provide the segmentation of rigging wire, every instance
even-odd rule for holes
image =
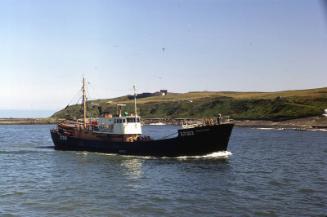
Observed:
[[[82,101],[82,98],[84,97],[80,96],[77,100],[75,104],[78,105],[76,104],[81,104],[78,102]]]
[[[67,105],[67,106],[71,105],[71,104],[76,97],[79,96],[78,100],[77,98],[77,103],[75,104],[79,104],[78,103],[81,98],[81,90],[79,89],[74,95],[71,99]]]
[[[87,97],[87,101],[94,100],[92,96],[91,95],[91,90],[90,92],[91,88],[93,91],[94,89],[93,85],[91,85],[91,82],[87,81],[87,90],[86,88],[87,93],[86,91]],[[93,104],[92,102],[90,103],[91,107],[90,109],[87,109],[89,118],[92,120],[93,119],[92,112]],[[93,92],[95,92],[94,90]]]
[[[86,83],[88,84],[87,88],[88,86],[87,90],[88,100],[95,100],[95,98],[93,98],[93,94],[96,92],[94,86],[89,82]]]

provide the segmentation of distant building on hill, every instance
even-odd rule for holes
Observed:
[[[327,109],[325,109],[324,112],[323,116],[327,117]]]
[[[166,96],[168,92],[167,90],[160,90],[160,92],[162,96]]]
[[[155,96],[165,96],[169,93],[168,92],[167,90],[162,90],[152,93],[147,92],[138,94],[136,96],[137,99],[142,98],[150,97]],[[134,99],[134,95],[128,95],[128,99]]]

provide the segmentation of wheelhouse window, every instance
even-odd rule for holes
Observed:
[[[130,123],[136,123],[140,122],[140,118],[130,117],[126,118],[127,122]]]
[[[123,119],[115,119],[115,123],[123,123]]]
[[[127,118],[127,122],[130,123],[134,123],[135,122],[135,118]]]

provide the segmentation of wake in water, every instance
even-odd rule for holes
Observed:
[[[231,152],[227,151],[221,151],[217,152],[214,152],[206,155],[198,156],[182,156],[176,158],[178,159],[225,159],[229,158],[232,154]]]
[[[271,130],[278,131],[287,130],[300,131],[304,131],[319,132],[327,132],[327,129],[307,128],[292,128],[294,127],[290,128],[291,127],[285,128],[269,128],[265,127],[263,128],[256,128],[254,129],[261,130]]]
[[[281,130],[285,130],[285,128],[270,128],[266,127],[268,128],[256,128],[254,129],[263,130],[276,130],[280,131]]]
[[[181,160],[194,159],[225,159],[229,158],[232,154],[231,152],[227,151],[217,151],[219,152],[214,152],[206,155],[194,156],[188,156],[170,157],[163,157],[147,156],[143,156],[125,155],[114,154],[104,153],[96,153],[100,155],[111,156],[117,156],[126,158],[130,158],[147,159],[177,159]]]

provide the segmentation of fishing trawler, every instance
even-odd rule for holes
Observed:
[[[201,125],[193,126],[189,128],[181,129],[176,132],[177,136],[172,138],[160,139],[155,140],[148,136],[142,135],[141,117],[137,114],[136,94],[134,86],[134,115],[123,115],[122,110],[123,104],[117,104],[117,113],[114,115],[106,114],[94,119],[87,118],[86,93],[86,82],[84,77],[83,80],[82,91],[83,121],[65,121],[58,124],[55,128],[51,130],[51,135],[56,150],[62,150],[85,151],[120,154],[125,155],[152,156],[165,156],[169,157],[186,156],[196,156],[209,154],[214,152],[227,150],[229,139],[234,125],[229,123],[225,124],[218,123],[207,125]]]

